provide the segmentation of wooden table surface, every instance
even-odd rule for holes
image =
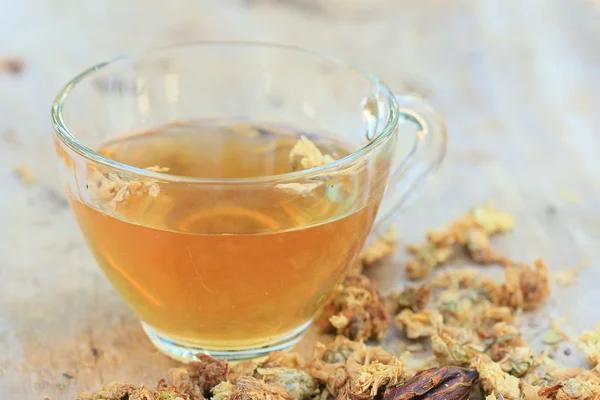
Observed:
[[[380,76],[394,89],[421,92],[446,115],[450,131],[449,153],[441,171],[416,204],[398,221],[403,241],[417,241],[425,227],[439,225],[473,205],[491,200],[517,217],[517,231],[496,240],[497,247],[524,261],[543,255],[553,272],[582,264],[589,264],[573,287],[555,287],[554,295],[545,311],[549,316],[568,315],[573,332],[592,327],[600,317],[600,245],[600,144],[600,4],[582,0],[396,0],[392,1],[240,0],[225,2],[190,0],[173,2],[141,0],[119,1],[32,0],[20,2],[0,0],[0,56],[22,57],[26,65],[21,77],[0,72],[0,286],[0,399],[74,399],[76,391],[116,379],[147,383],[164,374],[172,362],[152,349],[134,316],[108,284],[90,257],[62,194],[51,139],[49,108],[54,95],[67,80],[89,65],[120,52],[156,44],[195,39],[246,39],[284,42],[329,52],[363,66]],[[397,266],[405,256],[401,252],[391,264],[373,274],[386,277],[384,289],[403,284],[402,270]],[[32,186],[23,185],[13,171],[18,165],[30,167],[38,179]]]

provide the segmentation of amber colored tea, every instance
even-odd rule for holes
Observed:
[[[328,296],[360,249],[369,230],[382,189],[370,193],[373,201],[358,201],[360,188],[369,187],[366,174],[358,172],[336,180],[336,185],[323,185],[304,191],[266,185],[220,184],[203,185],[186,182],[171,182],[157,186],[131,183],[109,202],[89,205],[73,200],[75,214],[95,257],[114,286],[145,323],[172,340],[213,349],[234,349],[260,345],[283,337],[309,321]],[[299,139],[301,132],[272,126],[237,123],[224,124],[198,122],[171,125],[107,143],[96,151],[122,163],[182,177],[207,178],[245,178],[284,174],[296,168],[290,161],[290,152]],[[348,149],[324,136],[309,134],[309,138],[320,150],[337,158],[347,155]],[[112,177],[111,185],[122,178]]]

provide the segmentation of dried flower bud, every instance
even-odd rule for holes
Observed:
[[[418,286],[409,286],[405,288],[400,292],[393,296],[395,304],[394,305],[395,313],[399,313],[401,311],[408,308],[414,312],[418,312],[425,309],[430,301],[432,292],[430,286],[426,284]]]
[[[286,390],[290,399],[297,400],[308,399],[314,394],[316,387],[314,380],[307,372],[299,369],[287,367],[276,367],[272,368],[258,368],[257,372],[267,384],[278,384],[284,387]]]

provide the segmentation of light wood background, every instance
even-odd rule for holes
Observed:
[[[0,56],[21,56],[27,65],[21,77],[0,73],[0,399],[75,399],[75,392],[117,379],[151,383],[174,363],[152,349],[135,318],[105,280],[91,258],[61,192],[51,140],[49,105],[59,88],[83,68],[121,52],[159,43],[198,39],[245,39],[283,42],[328,52],[363,66],[382,77],[393,89],[419,91],[438,107],[447,118],[450,131],[449,152],[443,168],[420,199],[398,222],[404,242],[417,241],[425,227],[441,224],[471,206],[491,200],[517,217],[519,226],[515,232],[498,239],[494,244],[516,258],[530,261],[541,254],[554,272],[587,263],[575,286],[558,287],[542,318],[568,315],[572,332],[593,327],[600,315],[600,177],[600,4],[582,0],[341,0],[123,1],[40,0],[20,1],[0,0]],[[386,289],[403,284],[402,272],[396,265],[405,257],[400,252],[394,262],[375,272]],[[24,187],[12,170],[19,165],[28,165],[38,177],[35,185]]]

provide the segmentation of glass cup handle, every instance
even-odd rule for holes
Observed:
[[[446,153],[447,141],[446,125],[442,116],[430,105],[426,101],[411,95],[398,95],[396,97],[399,107],[399,127],[408,123],[414,124],[418,127],[414,143],[407,158],[391,173],[386,191],[373,226],[373,233],[377,235],[381,234],[393,224],[396,214],[403,210],[415,197],[417,192],[439,167]]]

